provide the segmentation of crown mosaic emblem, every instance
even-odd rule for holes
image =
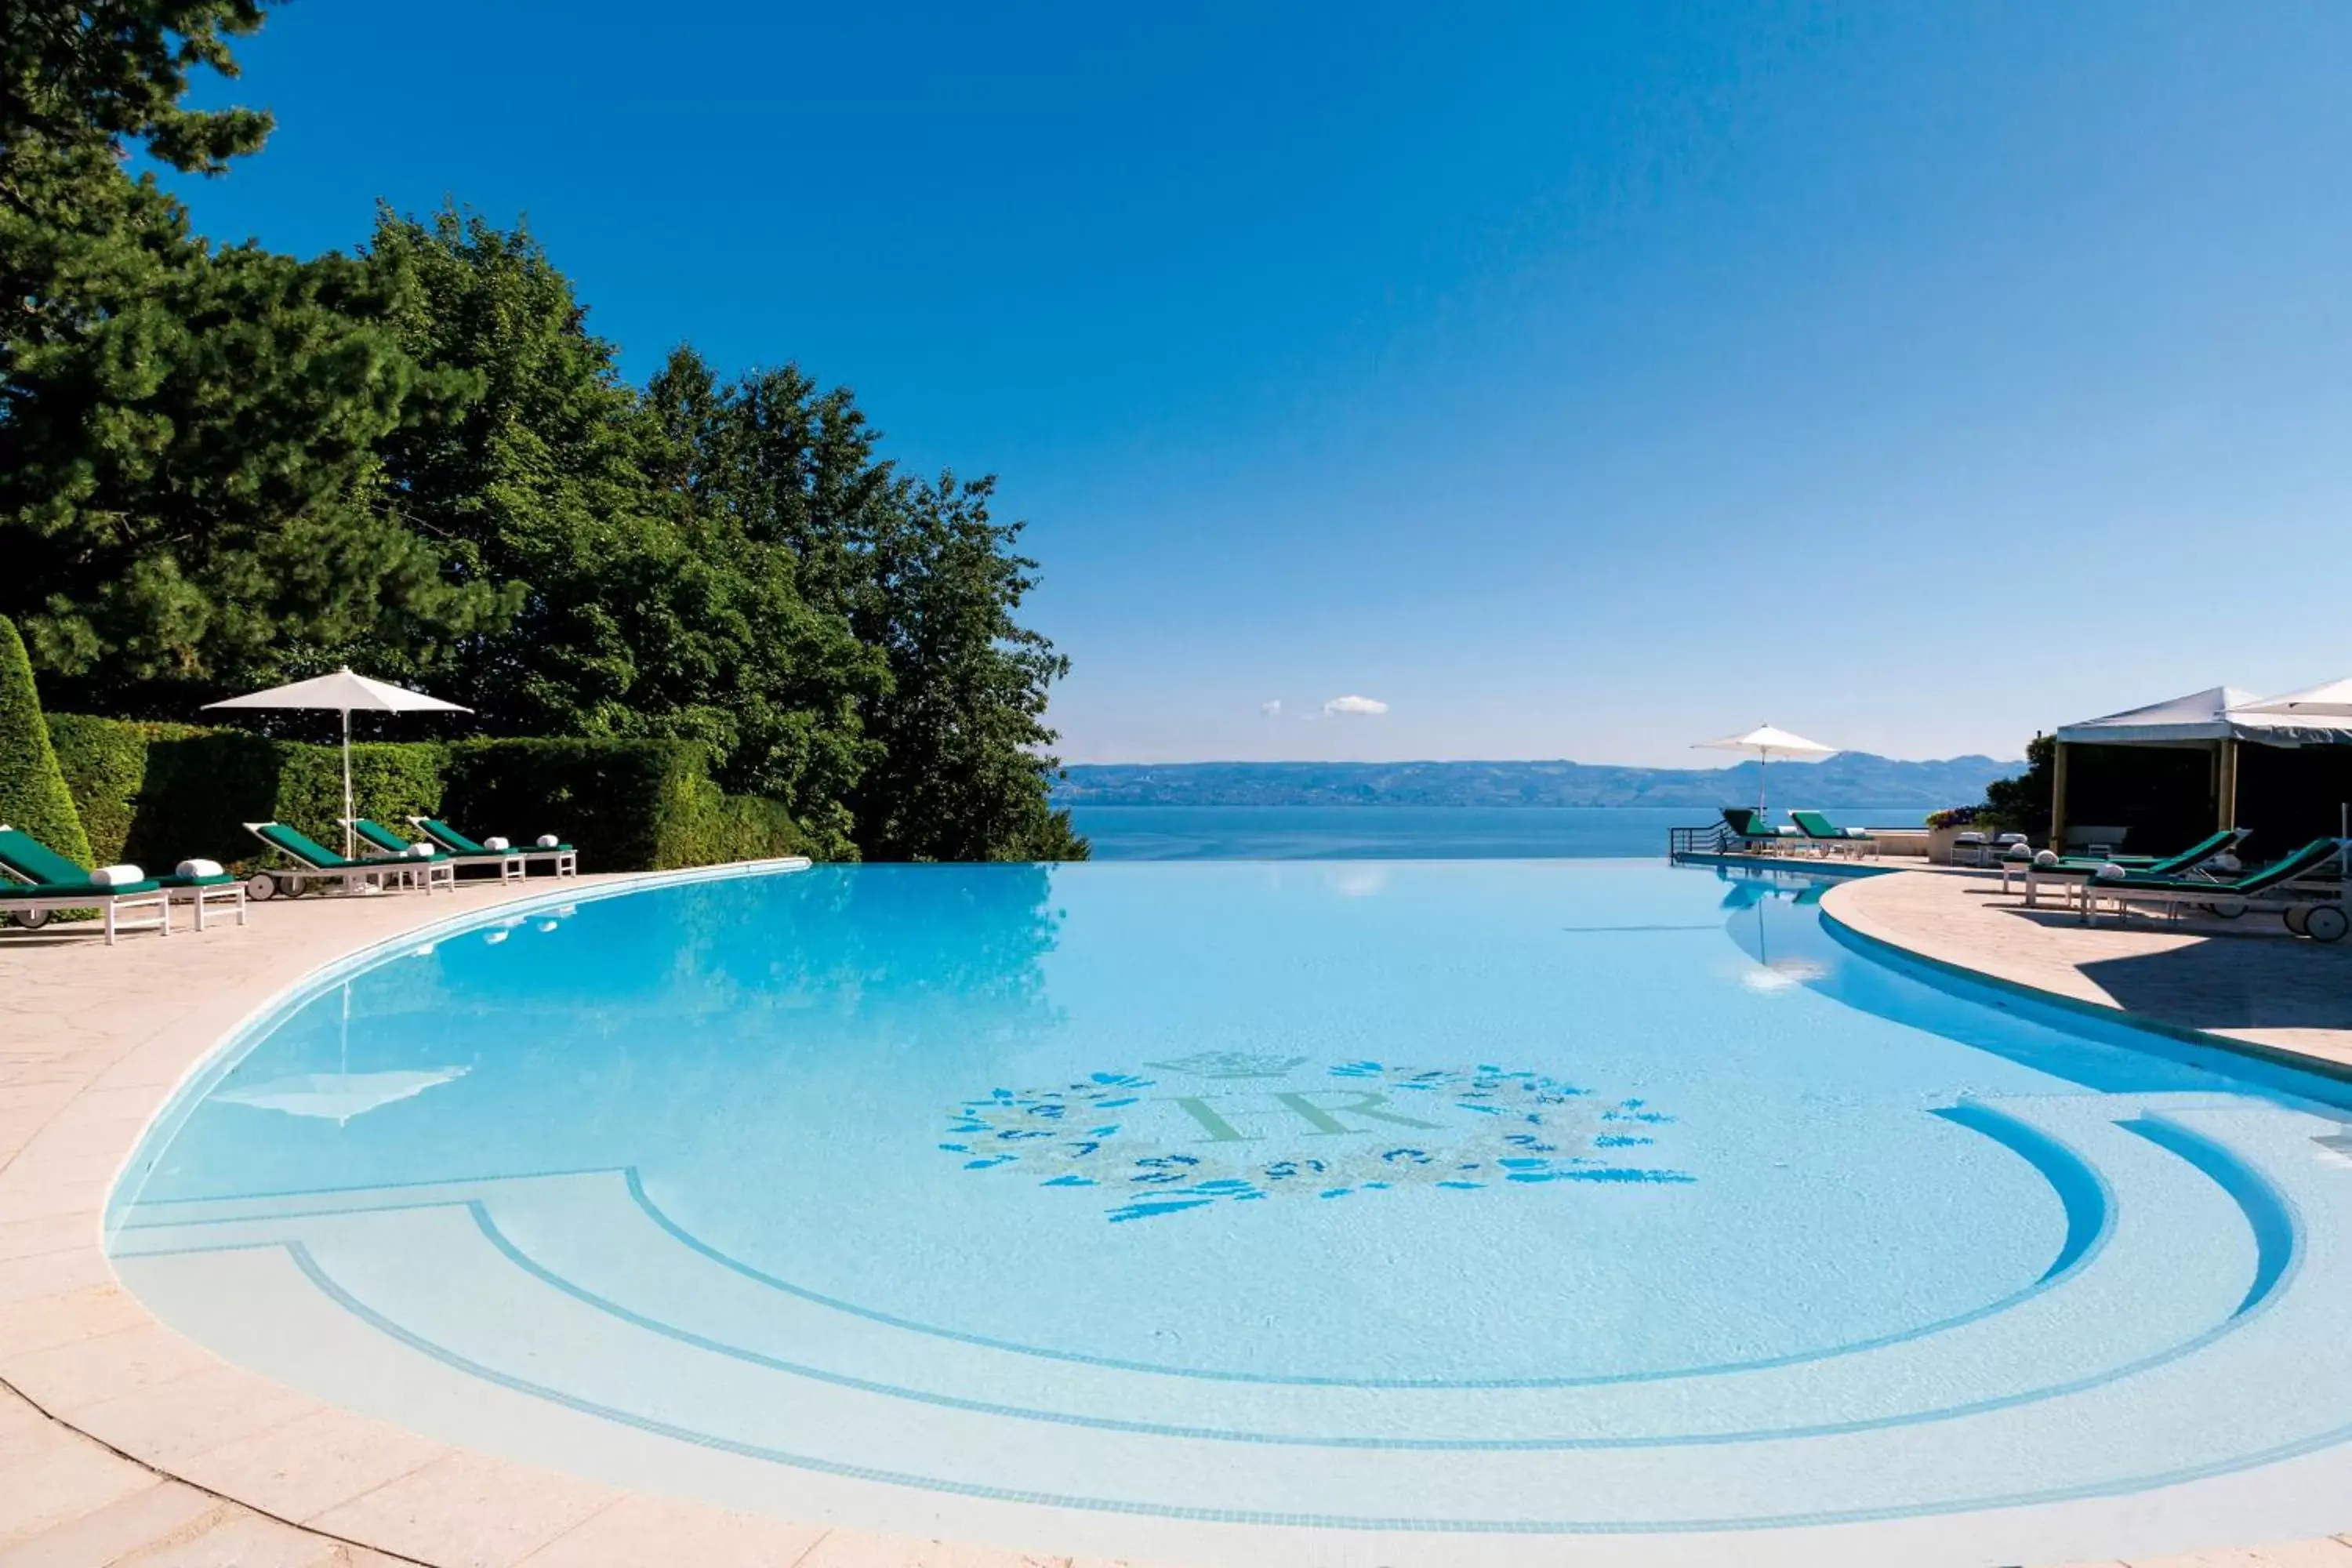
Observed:
[[[1306,1062],[1306,1058],[1229,1051],[1200,1052],[1172,1060],[1146,1062],[1145,1067],[1203,1078],[1231,1079],[1282,1077]]]

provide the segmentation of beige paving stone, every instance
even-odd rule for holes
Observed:
[[[333,1534],[450,1568],[509,1568],[619,1500],[622,1494],[604,1486],[471,1453],[453,1452],[388,1483],[315,1515],[304,1516],[304,1522]]]
[[[318,1399],[234,1365],[219,1365],[100,1402],[59,1409],[57,1414],[74,1426],[148,1465],[167,1470],[193,1457],[330,1409]]]
[[[161,1325],[152,1322],[12,1358],[4,1364],[8,1382],[54,1415],[221,1365],[217,1356]]]
[[[5,1179],[8,1173],[0,1173],[0,1224],[82,1214],[94,1216],[100,1213],[109,1183],[101,1177],[65,1184],[12,1184]]]
[[[2092,925],[2056,909],[2025,910],[2018,893],[2002,894],[1998,877],[1974,873],[1916,872],[1853,879],[1831,889],[1822,900],[1823,913],[1853,930],[1925,958],[2161,1026],[2195,1030],[2267,1049],[2352,1066],[2352,942],[2323,944],[2293,938],[2273,916],[2247,915],[2243,920]]]
[[[0,1568],[84,1568],[110,1563],[140,1549],[176,1536],[205,1521],[227,1512],[230,1506],[200,1490],[177,1482],[150,1478],[150,1484],[94,1510],[63,1521],[0,1552]]]
[[[157,1477],[83,1438],[62,1433],[28,1458],[9,1463],[0,1492],[0,1548],[9,1548],[62,1523],[101,1510],[154,1486]]]
[[[844,1529],[828,1534],[793,1568],[1074,1568],[1070,1557],[1021,1552],[962,1542],[920,1540]]]
[[[77,1215],[59,1215],[0,1225],[0,1259],[14,1260],[61,1251],[94,1248],[98,1243],[97,1227]]]
[[[207,1528],[175,1539],[157,1542],[121,1557],[109,1568],[336,1568],[347,1560],[346,1549],[338,1542],[241,1509],[224,1509]]]
[[[2247,1548],[2232,1548],[2158,1558],[2134,1558],[2129,1568],[2352,1568],[2352,1547],[2333,1537]]]
[[[326,1410],[194,1455],[174,1468],[183,1478],[282,1518],[305,1520],[416,1469],[450,1451],[425,1438],[339,1410]]]
[[[796,1524],[649,1496],[633,1494],[604,1509],[522,1560],[522,1568],[611,1568],[617,1564],[678,1563],[700,1568],[781,1568],[800,1563],[827,1531],[824,1526]]]
[[[119,1284],[83,1289],[61,1294],[0,1302],[0,1374],[20,1355],[152,1323],[153,1318]]]
[[[55,1250],[23,1258],[0,1260],[0,1302],[55,1295],[114,1283],[116,1278],[103,1255],[94,1247],[86,1246],[69,1250]]]

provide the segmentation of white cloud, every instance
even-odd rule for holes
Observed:
[[[1368,716],[1384,714],[1388,710],[1388,704],[1381,700],[1360,695],[1343,695],[1328,700],[1323,706],[1323,713],[1332,716],[1352,715]]]
[[[1283,702],[1279,699],[1264,701],[1260,704],[1259,710],[1262,715],[1267,717],[1278,717],[1283,710]]]

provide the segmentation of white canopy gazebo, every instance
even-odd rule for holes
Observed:
[[[471,710],[453,703],[355,674],[347,665],[333,673],[205,705],[208,709],[340,710],[341,719],[344,855],[353,852],[352,831],[348,823],[354,814],[351,761],[351,715],[354,710],[393,712],[428,711],[467,712]]]
[[[2054,732],[2053,843],[2062,843],[2067,825],[2069,748],[2088,745],[2152,746],[2206,750],[2212,758],[2211,791],[2218,827],[2237,827],[2242,744],[2280,748],[2352,745],[2352,680],[2339,680],[2265,700],[2242,688],[2223,685],[2061,727]]]

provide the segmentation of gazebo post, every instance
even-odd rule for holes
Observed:
[[[2239,752],[2240,742],[2232,737],[2219,742],[2217,791],[2217,829],[2230,830],[2236,826],[2240,757]]]
[[[2067,773],[2068,743],[2058,740],[2053,744],[2052,814],[2049,848],[2063,855]]]

